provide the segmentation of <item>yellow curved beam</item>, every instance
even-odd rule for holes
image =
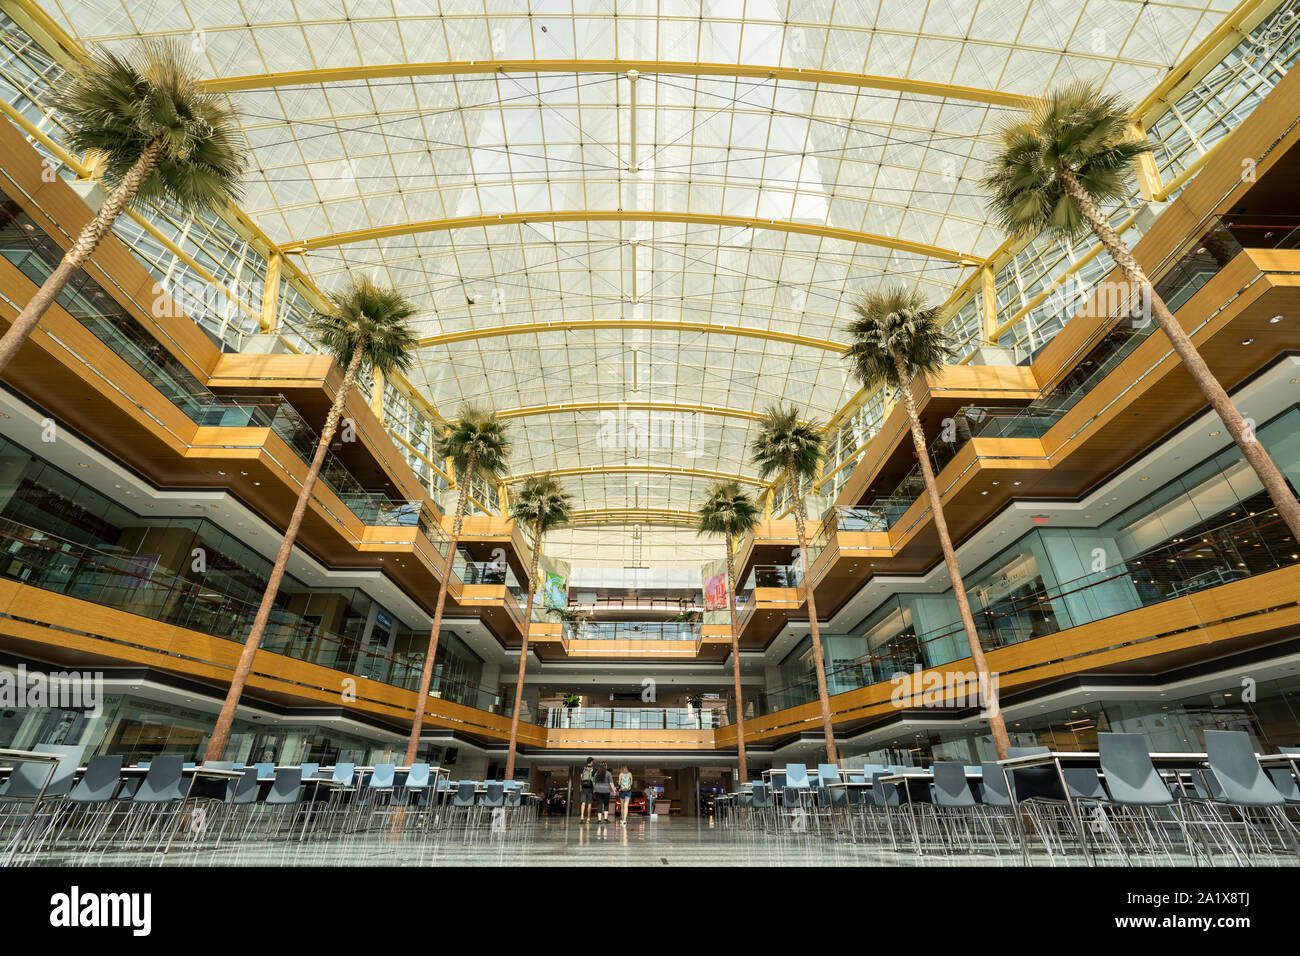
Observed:
[[[236,92],[294,86],[406,78],[504,73],[529,74],[545,73],[624,74],[633,69],[643,75],[741,77],[883,90],[1028,109],[1036,98],[1014,93],[979,88],[844,71],[706,62],[608,59],[512,59],[345,66],[214,78],[201,84],[212,91]]]
[[[281,246],[284,253],[302,253],[361,242],[437,232],[529,223],[605,221],[655,222],[759,229],[814,236],[852,243],[875,246],[977,267],[984,261],[982,257],[901,239],[811,223],[720,214],[606,209],[601,210],[556,210],[461,217],[376,227],[288,242]]]
[[[848,345],[819,338],[774,330],[704,322],[676,320],[620,318],[608,319],[563,321],[494,326],[463,330],[425,337],[417,343],[420,348],[434,347],[487,338],[564,331],[578,331],[609,329],[650,329],[670,331],[711,333],[776,341],[808,348],[843,353]]]
[[[607,402],[593,401],[531,406],[500,410],[496,412],[498,419],[507,419],[588,411],[638,411],[703,414],[739,418],[754,421],[764,418],[764,412],[688,403],[646,402]]]
[[[700,516],[696,512],[652,509],[623,508],[625,509],[595,509],[575,511],[570,514],[570,524],[579,524],[627,522],[698,525]]]
[[[521,482],[529,478],[547,474],[553,477],[576,477],[614,473],[647,474],[705,478],[720,481],[732,481],[764,487],[767,483],[753,476],[708,470],[668,466],[620,464],[621,465],[576,467],[512,474],[503,480],[509,484]]]

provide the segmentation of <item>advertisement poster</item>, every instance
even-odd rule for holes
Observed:
[[[553,609],[562,609],[567,607],[567,582],[565,576],[552,572],[546,572],[544,587],[544,606]]]
[[[725,573],[710,576],[705,583],[705,610],[709,611],[726,609],[728,600],[727,593],[727,577]]]

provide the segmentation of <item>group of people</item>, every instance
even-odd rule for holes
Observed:
[[[593,804],[596,808],[595,813],[597,822],[606,823],[609,819],[609,801],[616,796],[621,804],[620,825],[626,826],[633,783],[633,777],[626,764],[622,765],[616,781],[607,763],[603,762],[597,767],[593,758],[588,757],[582,769],[580,779],[580,821],[590,822]],[[647,814],[653,814],[655,792],[653,788],[646,787]]]

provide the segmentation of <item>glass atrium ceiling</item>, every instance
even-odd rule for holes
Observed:
[[[427,341],[408,380],[449,418],[465,399],[489,404],[513,418],[515,475],[555,469],[600,471],[566,475],[581,512],[645,518],[695,508],[712,476],[754,474],[745,454],[756,414],[775,401],[795,402],[824,423],[857,391],[836,354],[848,296],[890,279],[914,283],[939,303],[1001,242],[976,183],[995,130],[1031,96],[1076,77],[1094,78],[1133,101],[1142,100],[1233,8],[1232,0],[800,0],[245,0],[42,0],[39,7],[78,41],[130,49],[140,36],[175,35],[190,43],[213,81],[236,99],[253,161],[243,209],[327,291],[350,272],[367,272],[398,287],[423,306],[419,329]]]

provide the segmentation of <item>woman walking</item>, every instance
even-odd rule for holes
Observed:
[[[613,777],[607,763],[602,761],[596,774],[595,787],[596,810],[599,817],[599,822],[608,823],[609,803],[613,786]]]
[[[625,827],[627,823],[633,779],[627,765],[623,764],[618,777],[618,794],[621,806],[621,817],[620,824]]]
[[[592,806],[595,779],[594,758],[588,757],[581,772],[580,783],[580,820],[585,823],[589,821],[589,814]]]

